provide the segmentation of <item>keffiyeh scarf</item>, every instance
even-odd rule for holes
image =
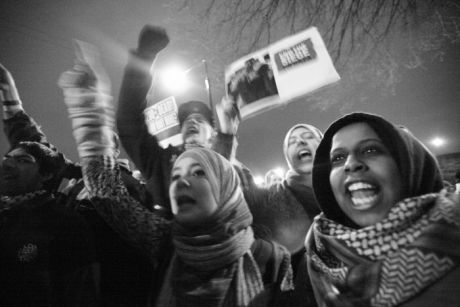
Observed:
[[[46,190],[40,190],[32,192],[23,194],[15,196],[1,196],[0,199],[0,214],[17,206],[27,201],[48,193]]]
[[[416,295],[434,283],[456,267],[460,256],[458,245],[460,241],[460,209],[457,203],[445,195],[435,194],[427,194],[422,196],[407,199],[400,202],[393,207],[386,218],[379,223],[360,229],[349,228],[326,218],[321,214],[315,220],[306,242],[309,269],[317,300],[335,306],[396,306]]]

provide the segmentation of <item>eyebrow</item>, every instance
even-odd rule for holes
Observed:
[[[374,141],[379,143],[383,145],[385,145],[382,140],[374,138],[371,138],[363,140],[356,144],[359,146],[363,145],[361,144],[366,144],[366,143]],[[334,152],[338,150],[343,150],[346,148],[342,147],[338,147],[333,149],[331,143],[331,146],[330,153]]]
[[[192,164],[191,163],[190,167],[194,167],[197,166],[202,167],[202,165],[200,163],[196,162]],[[180,168],[176,166],[176,167],[173,168],[172,171],[179,170]]]

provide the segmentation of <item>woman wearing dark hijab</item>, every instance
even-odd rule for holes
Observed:
[[[444,306],[457,306],[460,299],[460,272],[458,265],[460,258],[460,208],[452,196],[442,192],[442,178],[435,158],[407,129],[395,126],[379,116],[362,113],[353,113],[338,120],[329,127],[317,151],[313,169],[313,184],[315,195],[323,213],[316,218],[306,240],[309,272],[318,306],[434,306],[440,303]]]

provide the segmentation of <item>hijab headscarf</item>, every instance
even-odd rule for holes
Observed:
[[[379,116],[365,113],[351,113],[334,122],[327,130],[317,150],[313,168],[313,186],[318,203],[326,217],[333,220],[346,225],[354,226],[354,223],[346,217],[337,204],[330,185],[329,176],[331,170],[330,157],[330,152],[333,136],[342,128],[353,123],[364,122],[370,126],[382,140],[384,144],[389,150],[391,155],[395,160],[401,175],[402,181],[402,198],[406,198],[434,192],[439,192],[443,186],[441,173],[436,159],[423,144],[412,135],[409,130],[401,126],[396,126]]]
[[[396,126],[378,116],[364,113],[352,113],[334,122],[328,129],[316,153],[313,170],[313,184],[315,195],[323,212],[315,220],[307,237],[306,244],[309,270],[318,303],[345,306],[397,306],[415,296],[444,276],[458,265],[460,253],[456,247],[460,242],[460,215],[458,204],[441,194],[437,194],[442,188],[442,179],[435,157],[405,128]],[[388,149],[395,160],[400,172],[404,198],[393,206],[387,216],[376,224],[361,228],[355,224],[342,212],[335,199],[329,182],[330,164],[330,150],[333,137],[338,130],[350,124],[362,121],[372,127]]]
[[[323,138],[323,135],[321,131],[317,128],[313,126],[312,125],[299,123],[290,128],[286,134],[283,144],[283,152],[286,160],[290,170],[291,168],[292,170],[292,162],[289,157],[287,151],[288,147],[289,139],[293,131],[297,129],[298,128],[304,128],[312,133],[315,139],[319,141]]]
[[[220,155],[210,150],[202,148],[192,148],[180,155],[175,163],[186,157],[195,159],[203,168],[210,184],[212,192],[218,203],[218,208],[207,225],[202,225],[199,231],[187,229],[175,222],[173,226],[173,241],[175,248],[175,254],[166,280],[167,284],[160,299],[160,306],[247,306],[252,299],[264,289],[261,273],[251,251],[251,246],[255,240],[251,227],[252,217],[241,190],[238,175],[230,163]]]
[[[283,152],[289,168],[288,172],[286,174],[286,180],[288,181],[288,185],[297,187],[302,188],[305,184],[305,175],[300,174],[293,169],[292,162],[288,154],[288,147],[289,139],[294,130],[300,128],[304,128],[312,133],[313,136],[319,143],[323,137],[322,132],[317,128],[311,125],[307,124],[300,124],[295,125],[288,130],[284,139],[283,146]],[[310,182],[310,180],[307,181]]]

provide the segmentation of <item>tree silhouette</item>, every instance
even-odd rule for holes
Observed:
[[[256,50],[284,37],[315,25],[319,30],[334,61],[342,77],[341,85],[323,95],[310,96],[306,99],[317,100],[322,108],[338,102],[345,103],[358,99],[367,99],[371,93],[393,94],[400,78],[401,68],[409,69],[419,67],[427,60],[442,60],[446,44],[458,43],[460,38],[460,4],[454,0],[296,0],[178,0],[180,11],[195,14],[201,22],[193,31],[202,33],[206,37],[208,52],[219,55],[220,62],[229,63],[242,55]],[[193,29],[188,22],[189,32]]]

